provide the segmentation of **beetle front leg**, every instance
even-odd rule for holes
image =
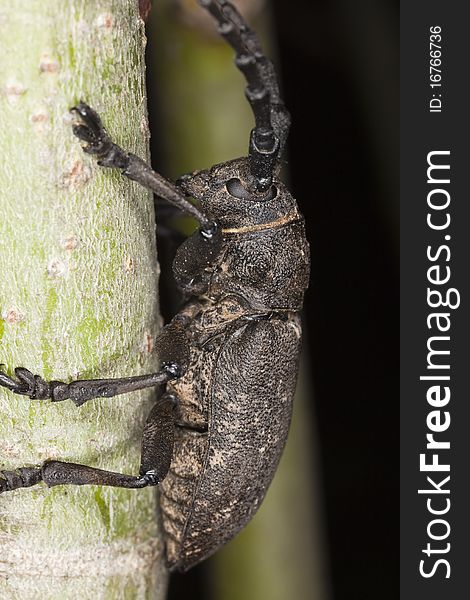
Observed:
[[[162,369],[155,373],[124,378],[106,379],[79,380],[68,383],[57,381],[47,382],[39,376],[32,373],[27,369],[20,367],[15,369],[16,380],[0,371],[0,385],[19,395],[29,396],[31,399],[44,400],[50,399],[53,403],[71,399],[76,406],[80,406],[89,400],[99,397],[110,397],[160,385],[181,376],[182,370],[178,364],[169,362],[162,364]]]
[[[40,467],[23,467],[13,470],[0,471],[0,493],[33,486],[43,481],[47,486],[52,487],[58,485],[99,485],[135,489],[156,485],[163,480],[169,469],[173,451],[175,418],[177,400],[172,394],[164,394],[154,406],[147,419],[142,438],[141,465],[138,477],[91,467],[84,465],[53,460],[47,461]]]
[[[172,204],[199,222],[201,226],[201,232],[207,237],[212,237],[216,230],[216,224],[206,215],[204,211],[187,200],[179,187],[156,172],[143,160],[137,156],[124,150],[112,141],[103,125],[98,113],[84,102],[80,102],[77,106],[71,108],[71,112],[77,114],[81,121],[73,126],[73,134],[84,142],[83,148],[84,152],[95,156],[100,166],[120,169],[123,175],[149,189],[159,197]]]

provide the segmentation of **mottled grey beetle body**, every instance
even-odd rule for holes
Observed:
[[[0,386],[33,399],[57,402],[69,399],[79,406],[96,397],[110,397],[149,387],[157,388],[157,398],[144,426],[139,476],[123,474],[58,460],[45,461],[42,465],[0,472],[0,493],[44,482],[48,485],[102,485],[137,488],[160,484],[168,567],[185,571],[211,554],[235,535],[256,512],[273,477],[287,437],[298,368],[301,339],[300,311],[309,276],[309,248],[305,236],[304,223],[294,199],[277,177],[290,120],[281,99],[273,67],[262,52],[256,36],[227,0],[198,0],[219,22],[219,31],[236,50],[236,63],[248,82],[246,93],[256,119],[251,135],[248,156],[183,176],[177,185],[165,179],[138,157],[123,150],[111,140],[97,113],[82,101],[72,109],[80,121],[73,126],[74,134],[85,143],[83,150],[97,158],[100,166],[121,169],[122,173],[195,218],[201,227],[178,248],[172,269],[187,302],[155,340],[161,364],[159,372],[116,379],[61,381],[46,381],[23,367],[15,369],[16,379],[0,370]],[[197,206],[185,198],[192,195]]]
[[[191,302],[175,317],[174,322],[186,338],[180,345],[191,348],[186,371],[182,377],[167,384],[166,390],[178,398],[178,422],[173,459],[168,474],[160,486],[164,528],[166,532],[168,562],[171,567],[185,570],[214,552],[236,534],[251,518],[259,506],[273,477],[287,437],[297,374],[301,339],[301,326],[298,312],[308,280],[309,258],[302,218],[291,195],[277,181],[276,196],[255,208],[253,202],[235,214],[230,210],[233,200],[226,188],[226,182],[235,179],[244,182],[248,161],[240,159],[194,175],[192,193],[210,198],[211,213],[221,226],[220,239],[212,244],[218,248],[210,257],[194,248],[194,244],[207,244],[198,234],[183,245],[175,261],[175,270],[185,291],[196,289],[203,299]],[[176,333],[170,323],[161,344],[164,361],[181,360],[175,353]],[[193,263],[195,257],[204,261],[205,265]],[[170,342],[166,350],[165,338]]]
[[[167,535],[167,559],[170,567],[186,570],[215,551],[234,536],[251,518],[259,506],[274,475],[287,435],[290,420],[300,342],[300,324],[297,315],[288,315],[287,320],[276,315],[271,320],[251,321],[242,317],[237,322],[219,323],[219,339],[209,342],[210,348],[195,351],[194,369],[201,375],[197,365],[202,359],[209,364],[208,378],[193,379],[192,367],[187,374],[189,387],[196,380],[198,397],[185,397],[185,380],[179,380],[174,389],[178,394],[183,422],[187,412],[190,419],[196,416],[207,424],[207,434],[180,428],[176,434],[174,456],[169,473],[160,485],[164,529]],[[205,316],[204,311],[194,323],[195,330]]]

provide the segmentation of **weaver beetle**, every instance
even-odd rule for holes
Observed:
[[[140,472],[137,476],[115,473],[83,465],[51,460],[40,466],[0,471],[0,493],[45,482],[49,486],[65,484],[88,484],[138,488],[160,484],[160,498],[169,568],[185,571],[217,550],[237,533],[251,518],[260,504],[273,477],[287,437],[298,368],[301,339],[300,312],[309,275],[309,250],[302,217],[292,196],[278,178],[280,163],[291,120],[282,102],[273,64],[263,54],[255,32],[251,31],[235,8],[225,0],[198,0],[216,20],[219,32],[236,51],[236,64],[247,80],[246,94],[256,121],[250,137],[248,156],[185,175],[176,184],[165,179],[138,157],[128,153],[112,142],[97,113],[82,101],[72,109],[78,120],[72,131],[84,144],[83,151],[96,157],[100,166],[120,169],[125,176],[143,185],[197,220],[200,228],[179,247],[173,265],[174,276],[186,299],[184,306],[163,329],[156,342],[161,364],[159,372],[117,379],[82,380],[69,382],[47,381],[23,368],[15,368],[16,380],[0,371],[0,385],[32,399],[57,402],[69,399],[79,406],[96,397],[108,397],[156,386],[159,395],[144,427]]]

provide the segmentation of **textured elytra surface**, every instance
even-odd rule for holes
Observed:
[[[187,569],[214,552],[235,535],[251,518],[259,506],[274,475],[288,433],[300,351],[301,333],[299,316],[291,312],[272,314],[266,318],[247,319],[244,305],[229,295],[216,306],[208,302],[191,305],[190,312],[200,311],[192,320],[187,332],[192,350],[188,371],[183,378],[167,386],[167,390],[178,395],[180,424],[177,428],[173,458],[169,473],[160,486],[164,529],[167,535],[167,557],[170,568]]]
[[[300,326],[295,316],[287,322],[280,319],[250,323],[233,335],[222,350],[219,360],[224,369],[219,369],[215,376],[211,395],[209,445],[204,472],[200,481],[190,520],[186,527],[183,551],[186,558],[184,568],[197,561],[209,551],[211,553],[234,536],[250,519],[258,508],[274,475],[287,437],[296,379],[300,346]]]

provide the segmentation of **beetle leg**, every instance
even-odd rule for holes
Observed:
[[[151,410],[146,423],[143,434],[140,472],[138,476],[128,475],[104,470],[84,465],[53,460],[47,461],[40,467],[23,467],[9,471],[0,471],[0,493],[35,485],[42,481],[50,487],[58,485],[70,484],[75,485],[100,485],[125,488],[142,488],[156,485],[163,480],[169,469],[173,451],[176,398],[170,394],[163,394]]]
[[[0,386],[6,387],[16,394],[28,396],[32,399],[45,400],[49,399],[53,402],[59,402],[70,398],[76,406],[80,406],[89,400],[99,397],[109,397],[163,384],[181,375],[181,369],[176,363],[163,363],[161,370],[155,373],[125,378],[80,380],[65,383],[60,381],[46,381],[37,375],[33,375],[29,370],[21,367],[15,369],[16,379],[11,378],[4,373],[0,371]]]
[[[164,393],[151,410],[145,425],[142,438],[142,447],[140,473],[141,477],[147,477],[150,483],[152,477],[156,479],[156,483],[162,481],[166,475],[169,469],[173,453],[176,412],[178,401],[174,395],[168,393]]]
[[[215,232],[215,225],[204,212],[186,199],[183,192],[173,183],[156,172],[144,161],[132,153],[128,153],[117,145],[113,143],[102,123],[98,113],[85,103],[81,102],[75,107],[71,108],[71,112],[75,113],[80,117],[81,123],[73,125],[73,134],[85,143],[83,147],[84,152],[94,155],[98,158],[99,166],[121,169],[123,175],[149,189],[159,197],[174,205],[197,220],[201,225],[201,231],[211,237]]]

